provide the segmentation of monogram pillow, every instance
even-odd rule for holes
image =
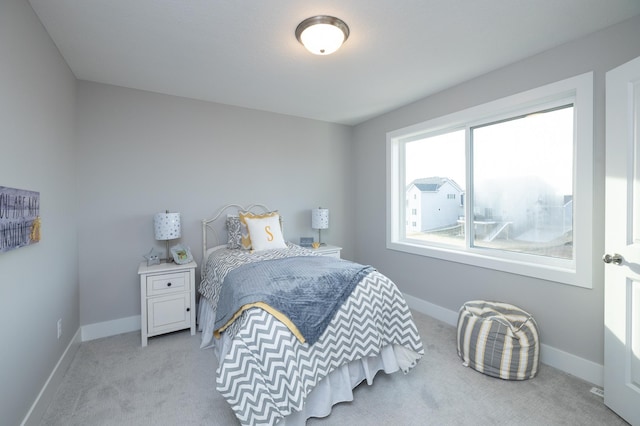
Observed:
[[[243,249],[248,250],[252,249],[252,243],[246,220],[248,218],[254,219],[271,217],[275,216],[279,217],[279,213],[276,211],[260,214],[256,214],[251,212],[245,211],[239,211],[239,218],[241,225],[241,230],[242,234],[241,239],[241,245]]]
[[[279,215],[276,215],[259,218],[245,218],[249,233],[253,250],[260,251],[287,247],[283,237],[280,225]]]

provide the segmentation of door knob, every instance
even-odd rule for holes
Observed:
[[[622,264],[623,258],[620,254],[614,253],[613,255],[607,254],[605,254],[602,258],[603,261],[608,264],[611,263],[618,265]]]

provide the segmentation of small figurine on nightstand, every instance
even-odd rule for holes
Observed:
[[[150,266],[155,265],[160,263],[160,255],[159,253],[154,251],[153,247],[148,254],[144,255],[144,256],[147,260],[147,266]]]

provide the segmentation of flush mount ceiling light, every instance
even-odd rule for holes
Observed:
[[[327,55],[332,53],[339,49],[342,44],[346,41],[350,33],[349,28],[345,22],[335,17],[324,15],[320,15],[308,18],[298,25],[295,31],[296,38],[308,50],[312,53],[318,55]]]

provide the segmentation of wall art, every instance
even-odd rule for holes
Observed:
[[[40,193],[38,192],[0,186],[0,253],[35,243],[40,241]]]

